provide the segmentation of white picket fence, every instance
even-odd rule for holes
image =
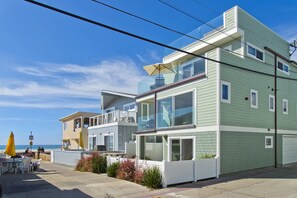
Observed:
[[[217,164],[218,158],[210,158],[206,159],[202,159],[183,161],[175,161],[173,162],[161,161],[139,160],[135,159],[135,165],[140,168],[143,169],[156,166],[161,171],[163,179],[163,187],[167,187],[169,185],[187,182],[195,182],[199,180],[211,178],[218,177]],[[116,162],[121,162],[129,159],[124,158],[107,156],[107,162],[108,166]]]

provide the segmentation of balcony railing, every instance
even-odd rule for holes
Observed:
[[[136,123],[136,112],[134,111],[122,111],[119,110],[115,111],[91,117],[90,118],[90,122],[89,126],[92,127],[92,126],[96,126],[113,123],[117,122],[120,123]]]
[[[201,39],[212,34],[216,32],[223,27],[224,24],[223,15],[220,15],[206,24],[203,25],[199,27],[191,32],[187,34],[189,36],[183,36],[176,40],[170,43],[169,46],[175,47],[176,48],[181,49],[186,46],[197,41],[199,39]],[[166,56],[174,52],[174,50],[166,48],[165,49],[164,55]],[[190,38],[190,37],[194,37],[195,38]]]

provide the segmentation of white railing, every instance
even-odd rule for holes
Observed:
[[[90,127],[113,123],[117,122],[122,123],[136,123],[136,112],[134,111],[123,111],[117,110],[115,111],[91,117],[90,118],[89,125]]]
[[[140,160],[131,159],[135,161],[135,166],[141,169],[144,169],[154,167],[158,167],[162,174],[163,180],[163,187],[167,187],[169,185],[187,182],[195,182],[199,180],[218,177],[217,164],[219,158],[209,158],[207,159],[202,159],[183,161],[176,161],[172,162],[162,161]],[[107,156],[107,162],[108,166],[116,162],[121,162],[129,159],[125,158]]]

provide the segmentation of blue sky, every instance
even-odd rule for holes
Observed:
[[[34,5],[20,0],[1,0],[0,7],[0,144],[6,144],[10,130],[14,131],[16,144],[28,144],[28,137],[31,130],[35,138],[34,144],[60,144],[62,137],[62,129],[59,118],[77,111],[83,111],[100,112],[100,91],[103,89],[136,93],[138,82],[146,80],[147,76],[142,67],[145,65],[160,62],[164,53],[164,48],[95,26]],[[166,0],[172,4],[205,21],[209,21],[233,6],[238,5],[270,28],[284,38],[290,41],[297,37],[297,23],[296,19],[297,7],[297,0],[260,1],[254,0],[227,1],[215,0]],[[61,0],[41,0],[39,1],[97,21],[112,26],[167,44],[181,36],[127,16],[88,0],[73,1]],[[104,2],[182,32],[187,33],[202,25],[202,24],[166,6],[157,0],[120,0],[104,0]],[[195,1],[201,2],[211,9],[202,6]]]

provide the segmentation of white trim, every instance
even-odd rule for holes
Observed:
[[[92,129],[103,128],[113,126],[115,126],[119,124],[119,122],[112,122],[114,123],[110,123],[99,125],[88,127],[88,130]]]
[[[137,96],[135,94],[123,93],[112,91],[104,90],[103,89],[101,93],[104,93],[112,95],[121,96],[130,98],[134,98]]]
[[[154,98],[154,94],[152,94],[150,95],[136,99],[136,103],[138,103],[146,100],[153,99]]]
[[[221,131],[234,132],[238,132],[255,133],[261,133],[274,134],[275,130],[272,128],[271,127],[268,131],[268,128],[261,128],[247,127],[231,126],[225,125],[221,125]],[[297,134],[297,129],[296,131],[292,130],[289,130],[279,129],[277,130],[278,134],[293,134],[291,135]]]
[[[196,136],[178,136],[174,137],[168,137],[168,149],[167,158],[168,162],[171,162],[172,160],[171,156],[172,144],[172,140],[177,139],[181,140],[184,139],[192,139],[193,141],[193,156],[192,160],[195,160],[196,158]],[[181,161],[186,161],[184,160],[178,160]],[[182,149],[181,147],[180,150]],[[180,157],[181,159],[181,154]]]
[[[244,58],[245,56],[245,54],[244,49],[245,49],[244,45],[245,39],[244,40],[245,36],[245,35],[243,32],[243,35],[241,37],[241,58]]]
[[[253,89],[250,89],[250,104],[251,108],[256,108],[257,110],[258,106],[258,91]],[[256,97],[256,104],[254,105],[252,104],[253,102],[252,94],[255,93]]]
[[[201,50],[205,47],[209,46],[209,42],[211,44],[213,44],[223,39],[228,38],[229,41],[230,39],[230,37],[236,38],[238,35],[238,37],[241,36],[244,31],[239,28],[235,28],[223,33],[217,32],[218,36],[216,36],[208,40],[206,37],[205,39],[208,43],[201,42],[197,41],[190,44],[184,48],[182,49],[188,52],[193,53],[199,50]],[[163,63],[170,63],[175,61],[188,55],[189,54],[187,54],[180,52],[174,52],[168,55],[163,58]]]
[[[220,109],[221,101],[220,103],[221,91],[220,87],[221,81],[220,79],[221,77],[220,63],[218,63],[220,62],[216,63],[216,68],[217,74],[216,78],[217,82],[217,88],[216,92],[217,96],[216,107],[217,105],[216,120],[217,123],[216,130],[217,135],[216,140],[216,148],[217,166],[217,178],[220,174],[220,155],[221,149],[220,132],[221,134],[220,129],[220,115],[221,111]],[[220,61],[221,59],[221,52],[220,48],[217,48],[217,60]]]
[[[226,12],[223,12],[223,29],[226,29]]]
[[[265,149],[269,149],[273,148],[273,136],[265,136],[265,140],[264,145],[265,145]],[[266,139],[271,139],[271,145],[267,145],[266,143],[268,143],[266,141],[268,140]]]
[[[234,27],[238,27],[238,6],[235,6],[234,9]]]
[[[283,99],[282,102],[283,115],[284,114],[288,114],[288,110],[289,106],[288,101],[287,99]],[[285,109],[285,101],[286,103],[286,111],[284,111]]]
[[[287,75],[290,75],[290,68],[289,64],[285,63],[282,59],[278,58],[277,59],[277,70]],[[283,64],[283,69],[284,67],[287,66],[288,68],[288,72],[284,71],[284,69],[281,70],[281,69],[278,68],[278,62],[282,63]]]
[[[246,52],[247,56],[248,56],[256,60],[263,62],[265,62],[265,52],[261,49],[255,45],[248,42],[245,43],[247,43],[246,48]],[[263,53],[263,60],[260,59],[253,55],[248,52],[248,48],[249,46],[255,49],[256,50],[257,50]]]
[[[232,83],[221,80],[221,87],[220,85],[221,92],[220,101],[226,103],[231,103],[231,84]],[[223,99],[223,93],[222,89],[223,85],[226,85],[228,88],[228,97],[227,101],[226,99]]]
[[[269,95],[269,102],[268,100],[269,111],[274,112],[275,110],[275,99],[274,95]],[[273,98],[273,109],[270,108],[271,104],[270,103],[270,98]]]

